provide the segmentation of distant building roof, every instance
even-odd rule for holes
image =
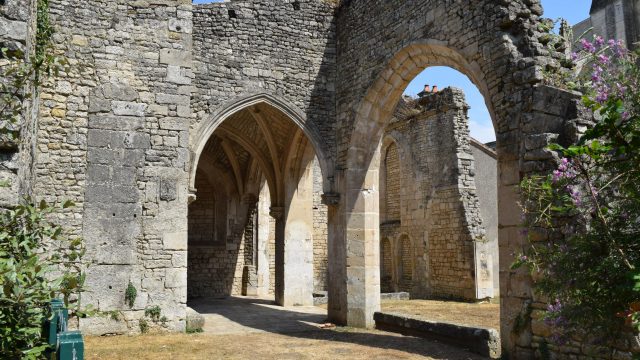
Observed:
[[[600,10],[604,8],[610,4],[613,4],[615,0],[593,0],[592,3],[591,9],[590,10],[590,14],[594,13],[596,11]]]
[[[482,151],[495,159],[497,159],[497,154],[495,146],[496,146],[496,142],[492,142],[484,144],[476,139],[472,137],[470,137],[470,145]]]

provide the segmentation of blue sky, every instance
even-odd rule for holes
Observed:
[[[438,85],[441,89],[448,86],[454,86],[462,89],[465,93],[467,97],[467,101],[471,108],[469,112],[471,135],[479,140],[483,142],[495,141],[495,136],[490,116],[482,95],[466,76],[452,69],[444,67],[432,67],[424,71],[415,78],[409,85],[404,93],[410,95],[415,95],[422,90],[425,84]],[[585,19],[589,16],[589,9],[591,4],[591,0],[541,0],[545,12],[544,16],[549,18],[556,19],[561,17],[567,19],[570,24],[574,24]],[[194,0],[195,4],[218,2],[222,0]]]
[[[469,114],[470,123],[469,123],[471,135],[480,141],[485,142],[495,141],[495,135],[491,119],[483,97],[477,88],[467,77],[453,69],[445,67],[433,67],[427,69],[417,76],[409,85],[404,93],[410,95],[415,95],[422,90],[425,84],[438,85],[441,89],[448,86],[453,86],[461,89],[465,92],[470,109]],[[549,18],[556,19],[561,17],[567,19],[568,22],[573,25],[585,19],[589,16],[589,9],[591,4],[591,0],[542,0],[542,4],[545,11],[544,16]]]

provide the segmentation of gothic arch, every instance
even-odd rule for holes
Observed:
[[[208,117],[191,138],[191,142],[190,146],[191,154],[189,186],[190,190],[194,190],[195,178],[195,173],[203,151],[207,142],[224,121],[232,115],[242,110],[261,103],[267,104],[277,109],[285,115],[304,132],[311,143],[318,158],[323,176],[323,186],[325,192],[331,192],[333,186],[330,180],[333,172],[332,161],[328,155],[328,150],[321,139],[318,129],[311,123],[306,120],[306,117],[301,110],[277,96],[269,93],[260,93],[252,95],[242,96],[228,102],[223,106],[213,112]]]

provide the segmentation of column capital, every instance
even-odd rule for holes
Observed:
[[[274,219],[279,220],[283,217],[284,213],[284,207],[271,207],[270,210],[270,217],[271,215]]]
[[[330,193],[326,193],[322,194],[322,202],[324,205],[331,206],[336,206],[340,203],[340,199],[341,197],[339,193],[334,193],[328,192]]]
[[[189,205],[196,201],[197,198],[196,191],[195,189],[190,191],[189,192],[187,196],[187,201],[188,205]]]

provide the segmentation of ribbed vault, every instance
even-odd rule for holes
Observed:
[[[209,163],[208,169],[226,169],[226,176],[232,177],[235,188],[240,196],[245,195],[249,189],[255,189],[255,184],[249,184],[251,180],[255,181],[255,176],[251,176],[252,166],[257,166],[261,174],[267,182],[270,189],[273,204],[279,206],[283,205],[284,189],[284,176],[288,158],[296,152],[301,144],[300,137],[304,135],[297,125],[278,109],[266,103],[259,103],[238,111],[230,116],[217,128],[204,147],[198,166],[199,170],[204,166],[203,162]]]

